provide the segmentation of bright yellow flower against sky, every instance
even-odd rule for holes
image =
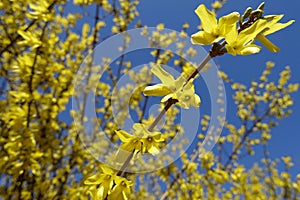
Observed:
[[[257,35],[256,39],[262,43],[269,51],[274,52],[279,52],[280,50],[280,48],[278,47],[265,37],[266,36],[278,31],[285,28],[295,22],[295,20],[290,20],[289,22],[283,23],[276,23],[285,15],[268,15],[270,16],[265,16],[264,19],[265,19],[268,21],[266,25],[269,28]],[[267,20],[269,19],[271,19],[271,20]]]
[[[132,135],[123,130],[114,131],[119,137],[122,142],[121,147],[122,149],[127,151],[136,154],[140,152],[145,153],[149,153],[153,155],[158,154],[161,145],[165,140],[163,136],[160,132],[150,132],[145,125],[138,123],[137,123],[133,125],[134,135]]]
[[[90,196],[91,194],[92,199],[99,200],[105,199],[108,194],[108,199],[120,200],[127,199],[129,195],[130,191],[130,187],[132,186],[132,183],[126,179],[115,175],[115,172],[110,168],[105,166],[101,166],[102,173],[97,174],[90,177],[84,182],[87,186],[88,185],[94,186],[89,190]]]
[[[165,102],[169,100],[170,98],[179,100],[176,104],[183,108],[187,109],[191,106],[195,107],[199,107],[201,102],[200,98],[195,92],[194,88],[193,79],[191,79],[186,85],[186,78],[182,75],[180,76],[175,80],[172,75],[167,72],[159,65],[154,65],[152,69],[151,68],[152,73],[156,75],[161,81],[162,82],[161,84],[157,84],[153,86],[147,86],[144,90],[144,92],[143,92],[145,96],[164,96],[161,101],[161,102]]]
[[[236,55],[247,55],[257,53],[261,50],[261,47],[254,44],[253,43],[257,35],[263,31],[267,29],[267,24],[266,20],[265,20],[259,19],[261,20],[258,20],[253,24],[249,27],[243,30],[239,33],[236,27],[232,27],[232,30],[226,35],[225,39],[227,43],[225,47],[228,53],[235,56]]]
[[[234,12],[225,16],[221,17],[218,21],[215,14],[209,10],[208,10],[204,4],[201,4],[195,11],[201,21],[201,26],[203,30],[200,31],[196,33],[191,36],[192,38],[191,40],[193,44],[207,45],[211,44],[215,42],[218,42],[225,37],[228,33],[228,32],[232,30],[232,27],[236,27],[236,24],[240,16],[238,12]]]

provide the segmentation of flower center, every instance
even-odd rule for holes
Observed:
[[[123,180],[121,184],[121,185],[125,187],[126,187],[126,184]]]
[[[184,98],[185,101],[189,101],[191,98],[191,96],[189,95],[185,95]]]
[[[176,87],[175,86],[171,86],[170,88],[172,91],[176,91]]]

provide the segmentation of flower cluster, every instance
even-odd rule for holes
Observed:
[[[94,175],[90,177],[84,182],[85,184],[90,186],[89,190],[88,191],[93,199],[102,200],[106,199],[111,200],[127,200],[130,194],[132,183],[126,179],[115,175],[114,171],[111,168],[104,166],[99,167],[101,168],[102,172],[98,174]]]
[[[263,2],[256,10],[252,10],[252,8],[248,8],[240,18],[240,13],[234,12],[228,15],[224,16],[217,20],[215,13],[207,9],[203,4],[198,7],[195,12],[200,17],[202,30],[192,35],[192,39],[191,40],[193,44],[207,45],[219,42],[224,38],[224,42],[220,43],[226,48],[223,50],[232,55],[247,55],[260,52],[261,47],[255,44],[254,41],[258,40],[269,50],[272,52],[278,52],[280,49],[274,44],[266,38],[266,36],[278,31],[292,24],[294,20],[284,23],[277,23],[284,15],[274,15],[262,16],[263,12],[264,4]],[[239,28],[237,27],[237,23],[241,24]],[[247,22],[243,20],[248,19]]]

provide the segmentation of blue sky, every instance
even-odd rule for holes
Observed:
[[[267,61],[272,61],[276,63],[272,76],[279,78],[279,73],[287,65],[291,67],[292,73],[291,82],[300,82],[300,71],[298,50],[300,31],[298,23],[300,22],[299,10],[300,2],[296,0],[273,1],[267,0],[265,7],[265,14],[284,14],[283,23],[293,19],[297,20],[293,25],[269,37],[269,39],[282,49],[279,53],[271,53],[265,47],[259,54],[248,56],[239,56],[235,57],[227,55],[213,59],[228,75],[236,81],[243,83],[247,85],[253,80],[257,80],[259,76],[264,68]],[[163,0],[153,0],[149,1],[141,1],[139,6],[140,18],[143,24],[150,27],[155,26],[159,23],[164,23],[166,28],[177,30],[181,29],[182,24],[187,22],[191,25],[187,32],[191,34],[197,31],[197,27],[200,23],[198,18],[194,13],[195,8],[202,3],[206,4],[209,7],[213,1]],[[294,99],[293,114],[288,118],[281,121],[278,127],[274,128],[272,132],[272,138],[268,145],[271,153],[271,158],[278,158],[288,155],[292,156],[295,164],[294,170],[300,167],[300,148],[299,143],[300,137],[299,133],[300,127],[300,93],[298,92],[293,95]],[[229,0],[218,13],[218,17],[227,14],[233,11],[237,11],[241,13],[249,6],[255,8],[263,1],[251,0]],[[232,104],[230,91],[228,89],[228,105]],[[233,111],[231,111],[229,106],[227,112],[232,112],[228,114],[230,120]],[[252,160],[254,162],[255,156]]]

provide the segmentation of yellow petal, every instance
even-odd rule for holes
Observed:
[[[210,34],[204,31],[200,31],[196,33],[191,36],[191,42],[194,44],[207,45],[212,44],[215,39],[215,37],[214,37]]]
[[[295,20],[290,20],[289,22],[285,23],[279,23],[275,24],[268,30],[264,31],[264,35],[268,35],[278,31],[285,28],[295,22]]]
[[[152,137],[154,140],[154,141],[159,143],[160,142],[164,142],[165,140],[161,133],[158,132],[157,134],[152,136]]]
[[[175,81],[175,86],[177,91],[180,90],[182,90],[182,88],[185,83],[187,79],[185,76],[186,75],[182,73]],[[188,83],[185,87],[185,88],[188,87],[189,84]],[[191,79],[190,83],[192,81]]]
[[[107,192],[106,192],[104,187],[101,185],[99,189],[98,188],[96,196],[97,198],[95,199],[104,199],[105,195],[106,197]]]
[[[89,185],[94,185],[98,184],[103,180],[99,179],[99,175],[97,174],[95,175],[94,175],[90,177],[86,180],[85,179],[84,184]]]
[[[229,14],[225,16],[224,16],[219,19],[219,23],[218,25],[219,31],[222,36],[226,36],[232,29],[236,29],[236,24],[239,19],[240,14],[238,12],[234,12]]]
[[[249,44],[251,45],[248,45],[242,48],[239,53],[241,55],[247,55],[254,54],[260,52],[261,48],[262,47],[253,44]]]
[[[239,35],[238,36],[238,40],[237,38],[238,45],[242,45],[241,46],[253,41],[256,37],[258,34],[267,29],[267,22],[264,20],[258,20],[248,28],[244,29],[246,30],[241,31]]]
[[[204,4],[201,4],[195,11],[196,15],[197,14],[201,21],[201,25],[203,29],[207,32],[211,32],[213,28],[215,28],[217,25],[217,20],[215,14],[209,10],[208,10]]]
[[[159,149],[154,145],[152,145],[148,150],[149,153],[153,155],[157,155],[159,153]]]
[[[264,19],[268,21],[268,26],[270,27],[274,25],[281,19],[283,19],[281,18],[285,15],[266,15],[268,16],[264,16],[263,20]]]
[[[234,45],[232,44],[236,43],[236,41],[238,36],[238,32],[236,28],[237,27],[232,26],[231,28],[231,32],[230,30],[225,36],[225,39],[229,46],[230,45]]]
[[[279,52],[280,50],[280,48],[278,47],[265,37],[264,35],[260,34],[259,34],[256,39],[260,41],[269,51],[274,52]]]
[[[112,169],[106,166],[103,165],[100,167],[102,171],[106,174],[113,174],[114,172]]]
[[[117,130],[119,131],[115,130],[115,132],[118,136],[122,142],[129,142],[130,140],[133,136],[126,132],[127,131],[121,130]]]
[[[194,97],[193,101],[194,100],[191,105],[195,107],[199,107],[201,102],[201,101],[200,97],[196,94],[195,93]]]
[[[158,84],[153,86],[148,86],[145,88],[143,92],[145,96],[164,96],[172,92],[169,88],[162,84]]]
[[[144,124],[139,123],[135,123],[133,126],[133,128],[135,131],[136,132],[140,132],[146,130],[143,125]]]
[[[174,96],[172,95],[174,94],[170,94],[166,95],[166,96],[162,98],[161,102],[163,103],[167,101]]]
[[[24,39],[29,41],[30,39],[31,41],[30,33],[28,33],[22,30],[18,30],[17,33]]]
[[[173,76],[164,70],[160,65],[156,64],[154,64],[153,69],[152,67],[151,72],[157,76],[162,82],[164,84],[169,84],[169,83],[174,81],[174,80]]]
[[[133,143],[129,142],[125,143],[123,143],[120,147],[125,151],[132,152],[136,149],[137,150],[141,149],[136,147],[138,147],[138,145],[135,146]]]
[[[225,46],[227,53],[232,55],[235,56],[237,55],[237,51],[235,47],[234,46],[235,44],[232,40],[231,43],[227,42],[229,43]]]

